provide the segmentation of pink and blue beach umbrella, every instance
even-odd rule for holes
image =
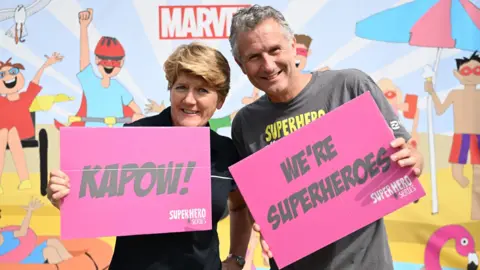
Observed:
[[[366,39],[395,43],[407,43],[412,46],[442,48],[454,48],[469,51],[473,51],[480,50],[480,9],[473,3],[469,0],[417,0],[375,14],[356,23],[356,36]]]

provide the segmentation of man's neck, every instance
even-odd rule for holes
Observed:
[[[108,88],[110,85],[110,77],[104,76],[101,81],[101,85],[105,88]]]
[[[20,93],[17,92],[13,93],[7,94],[7,96],[6,96],[9,101],[15,101],[19,99],[19,94]]]
[[[312,77],[312,74],[302,74],[298,71],[291,79],[291,83],[285,91],[281,94],[277,96],[268,98],[274,103],[283,103],[291,101],[293,99],[300,94],[300,93],[310,81]]]
[[[477,86],[476,84],[467,84],[465,85],[464,86],[464,90],[469,91],[475,91]]]

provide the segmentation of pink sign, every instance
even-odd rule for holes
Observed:
[[[278,266],[282,268],[420,198],[426,194],[411,168],[402,168],[390,160],[390,155],[397,151],[389,146],[394,136],[369,92],[341,106],[306,126],[230,167],[231,172],[252,213],[255,220],[260,226],[264,237],[271,249]]]
[[[191,231],[211,230],[212,226],[211,221],[211,180],[210,157],[210,130],[206,127],[192,128],[154,127],[98,128],[69,127],[60,129],[60,140],[61,170],[69,175],[71,186],[69,195],[65,198],[61,208],[61,239],[88,238]]]

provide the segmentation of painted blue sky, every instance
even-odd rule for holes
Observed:
[[[24,72],[27,79],[31,79],[44,60],[44,55],[59,52],[65,56],[64,61],[54,66],[43,76],[41,83],[44,88],[41,95],[63,93],[76,97],[74,101],[55,105],[51,112],[38,114],[38,123],[52,123],[53,117],[65,123],[68,115],[76,114],[79,105],[81,89],[76,77],[79,67],[79,35],[78,12],[87,8],[94,8],[94,19],[89,29],[91,50],[101,35],[113,36],[121,40],[127,55],[124,69],[118,79],[131,91],[142,110],[149,99],[169,104],[162,64],[170,52],[179,44],[191,40],[175,41],[158,40],[158,5],[237,4],[252,4],[271,5],[283,12],[296,33],[309,35],[313,38],[312,47],[312,54],[308,60],[307,69],[313,70],[327,64],[331,69],[358,68],[370,74],[374,79],[389,78],[405,93],[417,94],[421,97],[420,132],[426,132],[425,92],[423,90],[423,67],[428,64],[432,66],[438,51],[434,48],[411,47],[405,44],[394,44],[377,41],[364,40],[355,36],[355,28],[356,22],[381,11],[409,1],[387,0],[378,1],[358,0],[337,0],[309,1],[305,0],[275,1],[271,0],[255,1],[198,1],[194,0],[168,1],[163,0],[147,1],[138,0],[106,1],[84,0],[53,0],[45,9],[27,19],[26,26],[28,33],[25,43],[15,46],[14,41],[3,34],[14,24],[12,19],[0,22],[0,60],[4,61],[13,56],[13,61],[22,63],[27,68]],[[224,116],[241,107],[241,98],[251,94],[253,88],[236,64],[231,56],[228,39],[205,41],[221,49],[230,61],[233,73],[231,93],[225,105],[215,116],[219,117]],[[471,52],[447,49],[441,51],[441,60],[438,67],[437,82],[437,90],[444,98],[450,89],[459,86],[459,82],[452,76],[456,58],[470,56]],[[451,133],[453,129],[452,109],[449,109],[443,116],[434,116],[434,129],[436,133]],[[34,0],[1,0],[0,9],[12,8],[19,4],[29,5]],[[218,131],[223,134],[229,136],[230,130],[226,128]],[[408,130],[411,126],[411,122],[405,120]]]

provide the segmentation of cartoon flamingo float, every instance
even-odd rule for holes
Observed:
[[[463,226],[457,225],[447,225],[436,230],[430,237],[425,250],[424,260],[425,266],[421,269],[430,270],[440,270],[443,268],[440,264],[440,252],[443,247],[449,240],[454,239],[456,243],[455,246],[458,253],[463,256],[468,258],[467,270],[478,270],[479,260],[475,250],[475,244],[472,236]]]

